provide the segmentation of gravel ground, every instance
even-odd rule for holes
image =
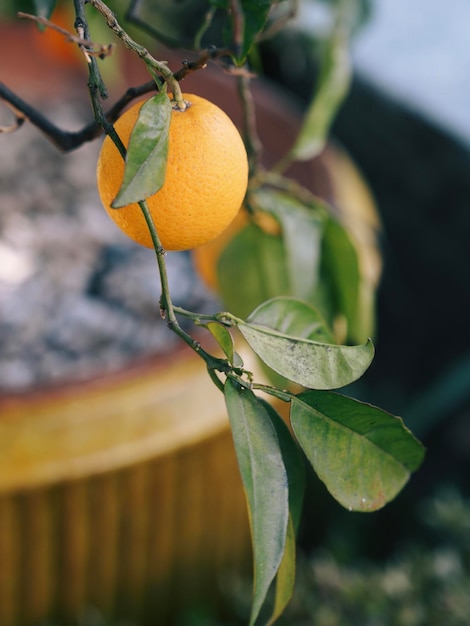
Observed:
[[[113,225],[102,208],[96,191],[95,168],[100,139],[64,156],[30,125],[26,124],[16,132],[0,137],[0,391],[19,391],[69,379],[86,378],[102,372],[118,369],[131,359],[166,349],[176,340],[159,316],[159,281],[154,252],[131,242]],[[169,253],[167,257],[171,291],[176,304],[204,312],[215,305],[193,273],[189,255],[184,253]],[[71,106],[63,105],[48,111],[48,115],[63,128],[80,127],[79,113]]]

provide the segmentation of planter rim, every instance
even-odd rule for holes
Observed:
[[[3,397],[0,402],[0,494],[20,490],[42,487],[123,468],[194,445],[227,429],[228,423],[223,395],[209,378],[204,363],[187,349],[182,349],[171,355],[153,357],[124,368],[118,372],[106,374],[92,380],[67,384],[55,389],[46,389],[19,396]]]
[[[16,406],[23,406],[53,399],[60,399],[75,394],[83,388],[100,389],[114,384],[118,384],[129,376],[145,375],[148,370],[159,370],[175,363],[185,356],[190,359],[191,350],[181,342],[176,342],[174,345],[163,350],[145,355],[137,355],[133,357],[114,368],[99,370],[75,377],[71,376],[34,384],[23,389],[17,390],[0,390],[0,423],[3,416],[3,411],[10,410]]]

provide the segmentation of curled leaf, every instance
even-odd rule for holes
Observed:
[[[118,194],[112,204],[112,208],[119,208],[135,202],[143,201],[157,192],[163,185],[165,178],[166,164],[168,152],[168,135],[171,116],[171,106],[167,93],[161,92],[145,102],[140,109],[138,118],[131,135],[127,152],[123,181]]]
[[[335,345],[329,342],[330,335],[316,310],[304,302],[291,298],[275,298],[260,305],[248,318],[246,322],[240,322],[238,328],[254,352],[272,369],[285,378],[305,387],[315,389],[333,389],[345,386],[360,378],[370,365],[374,355],[374,347],[370,340],[364,344],[355,346]],[[281,307],[283,315],[278,315]]]
[[[243,367],[243,361],[238,353],[234,349],[234,345],[232,336],[227,328],[222,324],[218,322],[208,322],[205,326],[216,340],[226,356],[230,363],[236,367]]]

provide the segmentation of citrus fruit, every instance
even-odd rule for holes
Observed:
[[[172,110],[169,132],[168,158],[164,183],[159,191],[147,199],[147,204],[162,245],[166,250],[186,250],[202,245],[215,238],[233,221],[241,206],[247,189],[248,177],[248,161],[243,141],[235,125],[221,109],[206,99],[192,94],[184,94],[183,98],[191,104],[185,111]],[[110,207],[120,188],[124,171],[124,162],[110,137],[105,137],[98,160],[97,173],[98,189],[102,203],[111,218],[123,232],[136,242],[147,247],[153,247],[151,236],[141,209],[136,203],[117,209]],[[126,147],[143,102],[137,102],[114,123],[116,131]]]

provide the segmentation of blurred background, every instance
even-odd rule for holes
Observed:
[[[298,581],[295,597],[281,624],[324,626],[468,626],[470,575],[470,341],[467,326],[470,315],[470,177],[470,115],[470,43],[466,32],[470,8],[465,0],[451,0],[445,5],[437,0],[363,0],[351,52],[354,70],[352,86],[333,126],[332,139],[345,148],[366,182],[380,214],[383,272],[377,296],[377,357],[366,377],[347,391],[399,415],[428,448],[425,463],[399,497],[382,511],[366,516],[343,511],[311,475],[299,541]],[[118,371],[129,359],[166,349],[166,329],[155,307],[158,297],[153,254],[127,243],[99,210],[94,178],[97,142],[65,157],[28,124],[0,142],[0,414],[25,425],[43,410],[29,402],[26,419],[17,409],[29,388],[41,381],[56,382],[74,376],[89,378],[90,368]],[[145,620],[135,600],[113,604],[110,581],[105,602],[93,593],[72,620],[30,592],[31,578],[16,586],[22,563],[35,562],[40,577],[60,556],[58,547],[43,569],[41,555],[11,548],[20,537],[31,547],[43,535],[49,548],[54,530],[68,527],[57,512],[65,509],[58,495],[68,493],[63,485],[80,486],[72,472],[47,492],[45,505],[30,487],[13,488],[9,477],[12,449],[23,440],[5,428],[0,451],[0,605],[14,607],[3,616],[5,625],[133,626],[140,623],[214,626],[245,624],[250,602],[250,582],[232,554],[235,576],[207,578],[216,595],[192,593],[188,606],[175,600],[156,623],[154,605],[148,600]],[[31,25],[17,24],[11,0],[1,14],[0,80],[66,128],[79,128],[90,118],[82,82],[86,80],[82,67],[40,43],[33,49]],[[259,47],[264,75],[293,98],[301,111],[315,87],[318,61],[315,42],[328,22],[328,1],[303,1],[293,25]],[[195,275],[188,255],[170,255],[170,279],[183,306],[199,310],[214,306],[214,299]],[[195,556],[186,567],[183,553],[229,524],[240,500],[233,496],[234,507],[202,537],[188,526],[177,556],[181,561],[159,602],[174,589],[187,587],[202,570]],[[122,485],[122,471],[107,488],[100,469],[100,486],[85,486],[83,493],[107,494],[107,516],[100,531],[105,538],[108,521],[133,529],[134,545],[142,545],[146,521],[134,528],[129,520],[115,522],[128,505],[114,508],[112,496]],[[168,498],[175,518],[197,506],[201,527],[205,507],[217,508],[218,490],[207,503],[197,495],[205,491],[194,482],[184,508],[175,504],[176,481]],[[163,486],[126,477],[135,503],[162,496]],[[78,507],[85,535],[91,531],[98,508],[81,509],[78,500],[66,495],[64,500]],[[130,76],[134,85],[140,77],[123,71],[121,76],[109,76],[113,91],[120,93]],[[30,616],[16,608],[25,588],[36,604]],[[53,602],[56,593],[46,583],[38,588]],[[0,124],[11,124],[11,114],[2,107]],[[29,528],[23,517],[30,510],[38,521]],[[214,465],[201,478],[212,486]],[[186,466],[192,474],[200,456]],[[134,2],[136,15],[146,3]],[[147,475],[140,459],[138,476]],[[71,559],[78,572],[81,557]],[[42,435],[51,438],[50,423]],[[247,539],[241,531],[240,547]]]
[[[468,3],[463,0],[452,0],[443,11],[442,3],[437,0],[411,2],[384,0],[372,4],[370,20],[355,41],[353,47],[353,59],[358,72],[378,86],[383,91],[393,96],[466,142],[470,139],[470,124],[467,109],[470,80],[467,73],[470,45],[465,35],[465,25],[468,14]]]

